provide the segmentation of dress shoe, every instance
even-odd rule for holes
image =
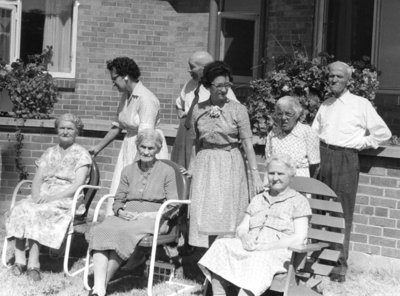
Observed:
[[[341,274],[331,274],[330,276],[330,280],[334,282],[342,283],[346,281],[346,279],[345,275]]]
[[[27,270],[27,266],[22,264],[16,263],[11,267],[11,273],[15,276],[20,276]]]
[[[41,276],[40,269],[38,268],[28,268],[27,273],[28,278],[34,281],[39,281],[41,280]]]

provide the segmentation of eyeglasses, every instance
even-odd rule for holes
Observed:
[[[212,85],[218,89],[226,88],[230,88],[234,85],[230,82],[226,82],[228,83],[215,84],[211,83],[211,85]]]
[[[285,117],[290,119],[295,117],[296,115],[296,113],[286,113],[278,112],[274,114],[276,115],[275,116],[279,118],[281,118]]]
[[[117,76],[111,76],[111,79],[114,84],[116,80],[116,79],[121,76],[119,75],[115,75]]]

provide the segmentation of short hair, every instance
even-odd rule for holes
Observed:
[[[121,76],[128,76],[133,80],[137,81],[139,78],[141,74],[140,70],[138,66],[134,60],[128,57],[118,57],[111,60],[110,60],[106,62],[107,68],[110,72],[114,68],[117,74]]]
[[[267,172],[269,169],[269,165],[274,161],[280,162],[282,163],[288,168],[289,174],[292,178],[296,173],[296,167],[297,167],[296,163],[293,159],[292,157],[287,154],[274,154],[266,160],[266,166]]]
[[[283,96],[285,97],[281,97],[276,103],[276,106],[279,106],[285,104],[289,104],[293,109],[296,113],[296,117],[299,118],[301,115],[303,111],[303,107],[302,107],[298,98],[291,96]]]
[[[352,76],[352,69],[348,64],[341,61],[337,61],[330,63],[328,66],[328,70],[330,71],[332,66],[339,66],[343,68],[346,72],[348,76],[349,80]]]
[[[149,128],[139,131],[139,132],[136,139],[136,146],[139,147],[144,140],[149,140],[153,141],[157,149],[157,153],[161,150],[163,143],[163,138],[161,134],[157,131],[154,129]]]
[[[209,88],[214,80],[216,78],[220,76],[228,77],[230,82],[231,80],[232,82],[232,74],[231,69],[229,65],[222,61],[215,61],[210,63],[205,66],[203,72],[203,76],[201,80],[202,84],[206,87]]]
[[[195,64],[203,67],[208,64],[214,61],[214,60],[211,54],[206,51],[196,51],[190,56],[189,61],[190,62],[195,63]]]
[[[83,131],[84,125],[81,119],[77,116],[71,113],[65,113],[58,117],[55,121],[55,127],[57,130],[61,122],[62,121],[68,121],[73,123],[79,134]]]

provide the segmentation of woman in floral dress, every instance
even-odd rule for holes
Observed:
[[[213,295],[226,295],[226,286],[227,281],[241,288],[238,296],[249,295],[262,295],[270,285],[276,273],[286,272],[285,263],[290,260],[291,254],[287,247],[303,244],[307,237],[309,216],[311,216],[311,211],[307,198],[289,187],[296,170],[296,165],[289,155],[278,155],[270,158],[267,162],[267,174],[269,181],[269,190],[254,197],[251,202],[242,221],[236,230],[236,237],[216,239],[211,247],[198,263],[200,267],[212,284]]]
[[[228,99],[226,95],[231,85],[231,72],[229,66],[222,62],[218,61],[208,64],[204,69],[202,82],[210,91],[210,99],[195,106],[193,112],[192,120],[194,143],[193,151],[189,171],[192,176],[192,180],[190,198],[192,202],[190,208],[189,245],[208,248],[209,240],[222,233],[233,233],[236,227],[240,221],[249,202],[249,189],[259,192],[262,190],[262,183],[258,172],[248,114],[246,108],[239,103]],[[244,155],[247,159],[250,173],[248,178]],[[239,147],[243,147],[244,154],[240,151]]]
[[[298,122],[303,110],[299,101],[296,97],[286,96],[279,99],[276,104],[275,116],[276,125],[266,138],[265,155],[267,159],[273,154],[282,153],[290,155],[296,162],[296,176],[303,176],[307,177],[314,176],[319,165],[320,161],[319,142],[319,138],[309,125]],[[264,183],[267,184],[268,180],[266,176]]]
[[[168,154],[167,145],[165,139],[161,130],[157,128],[160,122],[159,113],[160,103],[157,97],[143,85],[139,78],[141,74],[138,66],[133,59],[126,57],[119,57],[107,62],[107,68],[110,73],[112,83],[122,95],[119,104],[117,114],[117,120],[112,123],[112,128],[100,142],[88,150],[95,156],[114,140],[123,130],[127,130],[124,138],[115,168],[110,190],[111,195],[116,193],[119,183],[122,169],[126,166],[134,162],[136,155],[136,139],[138,132],[144,129],[156,129],[163,136],[163,144],[160,153],[156,156],[161,159],[168,159]],[[107,214],[112,214],[112,200],[109,201],[107,209]]]
[[[37,170],[33,179],[31,193],[27,198],[17,202],[7,215],[6,222],[6,238],[15,238],[15,263],[12,268],[12,273],[17,276],[21,275],[27,270],[28,277],[35,281],[41,280],[39,256],[39,250],[41,245],[56,249],[60,248],[72,219],[71,212],[72,198],[76,190],[88,180],[92,160],[86,149],[75,143],[75,138],[83,127],[82,121],[73,114],[65,114],[56,120],[56,127],[59,139],[59,145],[48,148],[36,162]],[[26,239],[28,240],[29,250],[29,256],[28,261],[25,254]]]

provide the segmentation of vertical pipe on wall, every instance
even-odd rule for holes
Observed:
[[[216,55],[216,51],[217,31],[218,9],[218,5],[217,0],[210,0],[209,9],[209,21],[208,42],[208,51],[213,57],[217,59]]]

